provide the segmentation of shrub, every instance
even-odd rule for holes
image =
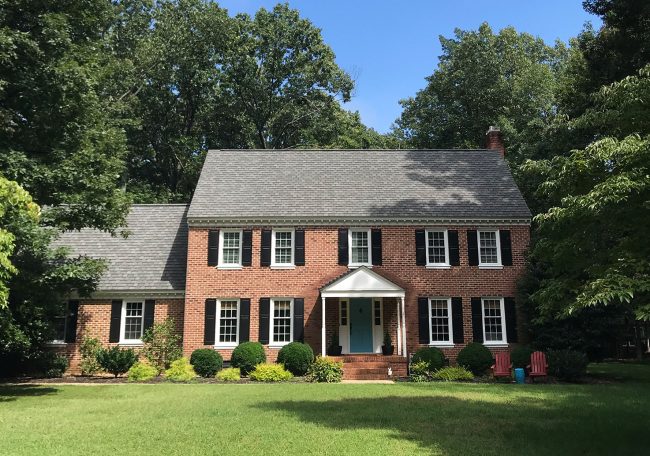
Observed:
[[[263,382],[279,382],[291,379],[293,376],[290,372],[285,369],[283,365],[272,363],[261,363],[256,366],[249,376],[251,380]]]
[[[548,352],[548,356],[549,374],[566,381],[575,381],[585,376],[588,362],[587,356],[581,352],[565,349],[567,350],[552,350]]]
[[[457,359],[458,365],[466,368],[472,372],[473,374],[478,376],[483,375],[488,368],[490,368],[493,363],[493,358],[492,354],[483,344],[471,342],[459,352]]]
[[[228,382],[232,382],[239,381],[241,377],[240,370],[239,368],[227,368],[217,372],[216,376],[217,380]]]
[[[182,356],[181,336],[177,334],[173,318],[166,318],[163,322],[154,324],[151,328],[147,329],[143,335],[142,340],[144,345],[142,351],[142,355],[148,360],[151,365],[155,367],[161,372],[170,367],[170,363],[178,359]]]
[[[190,362],[196,373],[202,377],[209,378],[214,377],[217,372],[223,367],[223,358],[219,353],[211,349],[198,349],[193,351],[190,358]]]
[[[178,382],[186,382],[191,380],[196,377],[196,373],[193,368],[188,359],[183,357],[176,360],[171,363],[170,368],[165,371],[165,378],[171,381]]]
[[[231,363],[233,367],[240,367],[241,375],[246,376],[254,369],[257,364],[264,363],[266,360],[266,356],[262,344],[258,342],[245,342],[238,345],[233,351],[231,357]]]
[[[511,360],[514,368],[524,368],[530,364],[530,357],[534,350],[528,346],[518,346],[512,350],[511,355]]]
[[[429,365],[428,361],[418,361],[410,365],[409,372],[409,379],[413,382],[425,382],[430,380]]]
[[[102,348],[101,342],[97,338],[84,336],[80,345],[80,351],[81,357],[80,366],[81,374],[85,376],[90,376],[95,374],[102,369],[97,360],[97,354]]]
[[[431,375],[434,380],[451,381],[469,381],[474,379],[474,375],[470,371],[465,368],[461,366],[457,366],[453,367],[444,367],[438,370]]]
[[[127,372],[138,359],[137,355],[133,349],[122,349],[117,346],[111,348],[99,350],[97,354],[97,360],[102,369],[112,374],[116,377]]]
[[[158,370],[153,366],[149,364],[141,362],[137,362],[131,366],[127,373],[127,377],[129,382],[142,382],[150,380],[154,378],[158,375]]]
[[[428,369],[431,373],[432,371],[442,368],[445,362],[445,357],[441,350],[437,348],[433,347],[425,347],[427,348],[422,348],[416,351],[412,358],[412,363],[417,363],[423,361],[428,364]]]
[[[62,377],[69,365],[69,362],[66,356],[49,352],[45,352],[38,363],[41,364],[41,370],[44,376],[48,378],[55,378]]]
[[[278,355],[277,362],[284,365],[285,368],[294,375],[299,376],[304,376],[307,372],[314,359],[314,354],[312,348],[306,344],[298,342],[292,342],[281,349]]]
[[[312,364],[309,369],[306,377],[309,382],[332,383],[336,383],[341,382],[343,375],[343,362],[337,362],[327,357],[318,357]]]

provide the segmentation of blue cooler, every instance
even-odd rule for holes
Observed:
[[[520,384],[524,384],[525,382],[525,372],[523,368],[515,368],[515,379],[516,383]]]

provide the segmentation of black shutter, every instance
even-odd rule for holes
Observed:
[[[422,266],[426,266],[426,249],[425,230],[415,230],[416,256],[416,265]]]
[[[270,298],[260,298],[259,303],[259,342],[262,344],[269,344],[270,306]]]
[[[349,261],[348,254],[348,229],[344,228],[340,228],[338,231],[338,265],[348,265]]]
[[[242,235],[242,266],[252,266],[252,230],[243,230]]]
[[[216,299],[206,299],[205,302],[204,325],[204,345],[215,345],[216,318]]]
[[[304,298],[294,298],[293,321],[293,341],[299,342],[303,342],[304,338]]]
[[[517,343],[518,341],[517,320],[515,298],[504,298],[505,316],[506,326],[507,342],[512,343]]]
[[[430,344],[429,311],[429,306],[427,297],[418,297],[418,309],[419,331],[419,344]]]
[[[111,315],[109,335],[109,342],[114,343],[119,342],[120,336],[121,317],[122,311],[122,300],[113,300],[111,306]]]
[[[371,234],[371,245],[372,265],[382,265],[382,234],[381,229],[372,229]]]
[[[207,260],[208,266],[218,266],[219,241],[219,230],[210,230],[208,233],[208,258]]]
[[[294,261],[295,266],[305,266],[305,231],[302,229],[298,230],[295,230],[295,240]]]
[[[481,298],[473,297],[472,299],[471,297],[472,316],[473,340],[474,342],[483,343],[483,320]]]
[[[462,306],[462,297],[451,297],[452,309],[453,338],[454,344],[460,344],[464,343],[463,311]]]
[[[449,254],[449,261],[451,266],[460,266],[459,244],[458,231],[454,230],[448,230]]]
[[[144,334],[145,331],[153,326],[154,321],[155,309],[155,300],[145,300],[144,311],[143,325],[143,329],[142,333]]]
[[[507,266],[512,266],[512,253],[511,238],[511,234],[509,230],[499,230],[502,265]]]
[[[239,314],[239,343],[241,343],[249,341],[250,335],[250,299],[246,298],[240,299]]]
[[[261,233],[261,246],[260,265],[264,267],[265,266],[270,266],[271,262],[271,250],[272,234],[272,230],[267,229],[263,229]]]
[[[479,263],[479,257],[477,235],[477,230],[468,230],[467,234],[468,254],[469,266],[477,266]]]
[[[79,300],[70,300],[68,303],[68,309],[66,318],[65,339],[65,343],[76,343],[76,338],[77,327]]]

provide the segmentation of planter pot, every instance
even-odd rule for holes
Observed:
[[[328,350],[328,355],[331,356],[341,356],[342,352],[342,346],[336,346],[332,347],[329,347]]]
[[[393,355],[394,351],[394,346],[390,345],[391,346],[382,346],[382,354],[386,356],[388,356]]]

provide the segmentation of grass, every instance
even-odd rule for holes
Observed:
[[[456,384],[452,383],[382,385],[378,384],[328,385],[318,384],[252,384],[236,385],[190,384],[72,386],[0,386],[0,454],[22,455],[117,454],[240,454],[244,455],[333,454],[443,454],[447,455],[562,454],[647,454],[650,438],[647,428],[650,418],[650,365],[618,364],[591,365],[590,370],[604,379],[619,377],[625,382],[575,385]]]

